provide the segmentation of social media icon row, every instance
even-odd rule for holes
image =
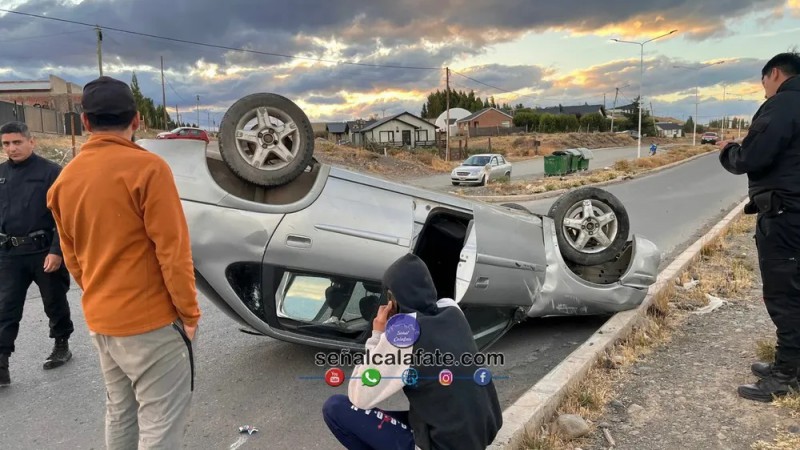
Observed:
[[[338,368],[331,368],[326,371],[325,378],[326,383],[333,387],[337,387],[343,384],[345,380],[345,375],[342,369]],[[373,387],[378,385],[382,378],[380,371],[373,368],[371,368],[364,371],[361,375],[362,384],[369,387]],[[480,386],[487,386],[492,380],[492,374],[487,368],[478,368],[473,375],[473,381]],[[419,379],[419,374],[416,369],[410,368],[404,371],[401,377],[403,384],[407,386],[413,386],[417,384]],[[439,383],[444,386],[448,386],[452,384],[454,379],[454,374],[449,369],[444,369],[439,373],[438,378]]]

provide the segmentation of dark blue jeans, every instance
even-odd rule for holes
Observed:
[[[408,411],[385,411],[378,409],[364,410],[353,406],[347,396],[339,394],[331,397],[325,402],[322,412],[324,421],[337,439],[349,450],[411,450],[415,448],[413,433],[408,424]]]

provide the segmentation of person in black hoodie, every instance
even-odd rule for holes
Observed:
[[[738,392],[741,397],[769,403],[776,396],[783,396],[791,390],[800,390],[798,379],[800,372],[800,264],[800,162],[800,53],[783,53],[775,56],[763,67],[761,80],[764,87],[766,100],[755,114],[747,135],[741,143],[724,141],[719,144],[722,148],[719,158],[723,167],[734,175],[747,174],[749,182],[749,201],[744,210],[746,214],[758,214],[755,237],[763,286],[763,296],[766,308],[777,329],[776,359],[774,364],[758,362],[751,366],[751,371],[760,379],[754,384],[739,386]]]
[[[323,405],[323,418],[337,439],[348,449],[363,449],[480,450],[491,444],[502,424],[502,412],[493,381],[483,386],[472,380],[478,366],[468,365],[445,367],[413,364],[405,364],[407,356],[414,354],[450,353],[457,358],[464,354],[478,354],[469,324],[455,301],[451,299],[437,299],[437,292],[428,269],[422,260],[412,253],[400,258],[386,270],[383,281],[389,298],[388,304],[381,306],[373,323],[373,335],[365,344],[371,355],[402,355],[397,364],[365,365],[356,367],[349,383],[348,396],[334,395]],[[419,327],[419,337],[412,346],[399,348],[392,345],[385,333],[386,324],[397,308],[399,313],[414,317]],[[376,408],[377,404],[402,390],[409,402],[409,411],[384,411]],[[381,381],[372,388],[361,383],[361,375],[370,367],[381,371]],[[452,384],[444,385],[439,382],[439,374],[445,368],[453,373]],[[417,383],[404,383],[402,379],[408,369],[417,370]]]

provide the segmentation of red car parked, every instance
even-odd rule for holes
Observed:
[[[167,132],[160,133],[155,137],[158,139],[189,139],[202,140],[209,144],[210,139],[206,131],[198,128],[186,127],[179,127]]]

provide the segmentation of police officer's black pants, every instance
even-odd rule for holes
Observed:
[[[74,330],[66,294],[70,284],[69,274],[63,263],[57,271],[46,274],[43,269],[46,252],[26,255],[0,255],[0,318],[0,354],[11,354],[15,349],[14,343],[18,334],[27,292],[32,283],[36,283],[40,291],[45,312],[49,319],[50,338],[69,337]]]
[[[777,330],[776,363],[792,368],[800,368],[800,263],[800,214],[784,212],[778,215],[759,215],[757,223],[755,236],[759,257],[759,262],[763,286],[763,295],[766,308]]]

